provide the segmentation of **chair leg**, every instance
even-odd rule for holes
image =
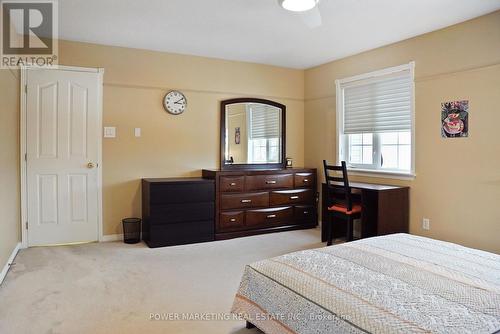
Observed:
[[[352,241],[353,239],[353,219],[350,217],[348,217],[347,220],[347,241]]]
[[[364,219],[363,214],[361,214],[360,221],[361,236],[361,240],[362,239],[367,237],[366,232],[366,225]]]
[[[333,235],[333,223],[331,215],[328,216],[327,227],[327,246],[331,246],[332,245]]]

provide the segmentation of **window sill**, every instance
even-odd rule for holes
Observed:
[[[356,168],[348,167],[349,174],[354,175],[373,177],[382,178],[394,179],[403,180],[415,180],[416,174],[412,172],[407,173],[403,172],[386,171],[380,170],[373,170]]]

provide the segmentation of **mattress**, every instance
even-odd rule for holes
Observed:
[[[491,333],[500,332],[500,255],[468,248],[451,243],[405,234],[394,234],[356,241],[323,248],[301,251],[254,263],[246,266],[231,312],[245,318],[268,334],[281,333]]]

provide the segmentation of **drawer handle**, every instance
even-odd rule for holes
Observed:
[[[236,219],[235,218],[231,218],[230,221],[231,222],[236,222]]]
[[[276,184],[276,181],[274,180],[269,180],[264,183],[268,184]]]
[[[305,214],[306,214],[310,213],[307,211],[302,212]]]
[[[268,216],[266,217],[270,219],[271,218],[276,218],[276,214],[275,214],[266,215]]]
[[[303,182],[306,183],[310,181],[308,179],[304,179]]]
[[[250,199],[243,199],[242,198],[241,203],[250,203],[253,201]]]
[[[232,182],[228,185],[232,186],[236,186],[236,183],[234,182]]]
[[[299,196],[290,196],[291,201],[292,200],[299,199]]]

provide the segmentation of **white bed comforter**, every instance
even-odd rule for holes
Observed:
[[[246,267],[233,307],[232,312],[242,314],[268,334],[279,333],[492,333],[500,332],[500,256],[446,242],[405,234],[395,234],[386,236],[371,238],[329,247],[293,253],[251,264]]]

